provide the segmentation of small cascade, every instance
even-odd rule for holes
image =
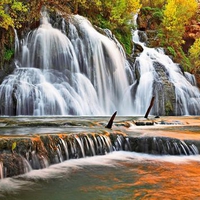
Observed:
[[[11,137],[6,139],[2,138],[0,140],[0,178],[3,178],[15,176],[26,173],[32,170],[38,170],[46,168],[53,164],[57,164],[70,159],[76,159],[110,153],[114,151],[128,151],[158,155],[182,155],[187,156],[199,154],[200,145],[200,141],[185,141],[173,138],[163,137],[133,137],[127,136],[122,133],[111,133],[106,132],[102,133],[89,133],[67,134],[49,134],[34,136],[29,136],[25,138]],[[11,151],[14,141],[16,144],[16,148]]]
[[[80,139],[77,135],[75,138],[81,150],[81,154],[83,154],[80,156],[85,157],[85,153],[82,141]]]
[[[23,172],[21,174],[27,173],[32,170],[32,168],[30,164],[27,160],[27,158],[26,160],[23,156],[19,155],[21,159],[22,163],[20,165],[22,166]]]
[[[17,175],[26,173],[34,169],[41,169],[46,168],[50,165],[60,163],[66,160],[72,159],[76,159],[91,156],[100,155],[104,155],[113,151],[124,150],[131,150],[124,147],[126,146],[130,146],[125,138],[121,135],[98,133],[90,134],[82,133],[80,134],[73,134],[51,135],[43,135],[35,137],[29,139],[11,138],[9,142],[0,151],[0,177],[3,178]],[[15,151],[11,153],[11,146],[13,142],[17,142],[17,146]],[[2,138],[0,142],[5,142]]]
[[[65,154],[65,158],[64,156],[65,160],[67,160],[69,159],[69,154],[67,142],[66,142],[61,138],[59,138],[61,143],[61,147],[63,147]]]
[[[87,150],[88,153],[87,154],[91,152],[92,156],[95,156],[96,154],[95,149],[95,145],[93,139],[92,141],[92,137],[91,139],[86,133],[84,139],[83,137],[85,144],[86,142]]]
[[[161,137],[140,137],[134,138],[130,137],[129,139],[131,147],[132,152],[133,151],[151,154],[160,155],[195,155],[199,154],[199,151],[197,147],[194,143],[193,141],[184,141],[177,139],[173,138]]]
[[[15,37],[15,52],[19,52],[20,44],[20,43],[17,33],[16,29],[14,29]],[[16,56],[17,56],[17,55],[16,54]]]
[[[197,85],[196,80],[194,75],[187,72],[184,72],[184,75],[187,80],[192,84],[190,85],[196,86]]]

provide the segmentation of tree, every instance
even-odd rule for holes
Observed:
[[[15,0],[14,1],[10,0],[1,0],[0,5],[0,27],[6,29],[7,31],[9,27],[14,27],[18,28],[22,25],[19,23],[23,21],[23,13],[27,12],[27,8],[22,2]]]
[[[164,8],[163,15],[162,25],[161,29],[161,33],[160,35],[163,43],[167,46],[171,46],[174,48],[179,48],[180,46],[183,42],[182,37],[185,31],[185,25],[189,23],[189,19],[196,13],[198,5],[196,0],[168,0],[168,1]]]
[[[141,0],[141,5],[142,3],[143,7],[148,7],[155,8],[155,7],[159,8],[163,7],[163,6],[166,2],[166,0]]]
[[[194,44],[190,47],[189,52],[189,57],[190,61],[193,65],[192,71],[195,72],[199,70],[200,70],[200,38],[199,38],[195,40]]]

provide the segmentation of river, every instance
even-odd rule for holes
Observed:
[[[35,200],[33,199],[41,200],[45,199],[50,200],[81,199],[110,199],[181,199],[200,199],[200,175],[200,155],[182,155],[178,156],[168,155],[153,155],[142,153],[123,151],[115,151],[104,155],[67,160],[61,163],[52,165],[47,168],[38,170],[33,170],[25,174],[0,180],[0,199],[4,200]],[[40,118],[19,117],[9,118],[4,117],[0,119],[0,132],[3,137],[12,137],[15,135],[28,135],[65,132],[72,131],[77,132],[89,130],[96,130],[103,127],[109,117],[62,117],[54,118],[50,117]],[[200,117],[183,116],[181,117],[162,117],[158,119],[153,119],[156,123],[152,126],[136,126],[135,121],[144,121],[144,119],[137,117],[117,117],[113,126],[113,130],[119,130],[130,136],[154,136],[173,137],[185,140],[190,139],[197,141],[200,140]],[[48,123],[54,123],[61,124],[62,121],[70,122],[71,126],[67,125],[63,127],[47,126]],[[21,124],[34,123],[36,121],[47,125],[41,126],[25,127]],[[123,124],[130,124],[128,128]],[[91,127],[91,123],[96,125]]]

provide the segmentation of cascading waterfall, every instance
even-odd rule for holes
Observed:
[[[137,87],[135,90],[134,111],[135,114],[140,114],[145,113],[145,110],[148,106],[151,100],[152,96],[155,96],[156,100],[153,113],[159,115],[171,114],[166,112],[166,108],[168,103],[168,109],[174,110],[173,114],[178,115],[196,115],[200,114],[200,91],[196,86],[195,77],[187,72],[183,72],[178,64],[174,63],[168,56],[164,54],[163,50],[161,49],[150,48],[146,47],[145,42],[141,42],[140,39],[139,34],[144,34],[144,32],[137,30],[133,32],[133,42],[138,45],[140,45],[143,50],[137,58],[136,56],[135,67],[135,71],[137,71]]]
[[[144,115],[150,103],[152,96],[155,96],[155,102],[150,114],[159,115],[200,115],[200,93],[195,84],[195,77],[186,72],[182,72],[179,66],[172,61],[168,56],[164,54],[163,50],[146,47],[144,42],[141,42],[138,35],[139,31],[134,31],[133,36],[133,42],[141,47],[143,50],[136,58],[134,63],[128,60],[122,47],[109,30],[103,30],[105,35],[98,33],[87,19],[78,15],[71,16],[67,22],[62,18],[60,28],[54,28],[49,22],[47,13],[42,13],[41,24],[37,29],[30,31],[24,39],[19,41],[16,33],[15,48],[15,62],[16,68],[13,74],[6,77],[0,86],[0,115],[33,115],[37,116],[46,115],[110,115],[117,110],[119,115]]]
[[[116,43],[107,37],[97,32],[92,26],[89,21],[82,17],[77,15],[72,17],[68,24],[68,36],[52,26],[48,21],[48,17],[43,13],[41,24],[36,30],[29,32],[26,38],[22,40],[20,46],[21,52],[16,52],[16,55],[19,55],[16,62],[17,68],[12,75],[6,77],[0,87],[0,99],[3,105],[0,109],[0,115],[105,115],[112,114],[116,109],[121,114],[131,114],[131,100],[130,93],[127,92],[129,87],[125,70],[126,59],[121,53]],[[66,26],[62,20],[62,30]]]

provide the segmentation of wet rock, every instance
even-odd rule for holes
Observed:
[[[135,125],[140,126],[150,126],[154,125],[154,122],[152,121],[137,121],[136,120]]]
[[[175,94],[174,85],[170,82],[168,73],[166,69],[165,70],[165,66],[160,63],[156,62],[154,62],[154,68],[157,74],[156,78],[154,82],[154,88],[155,100],[157,103],[157,108],[154,107],[154,114],[159,115],[157,116],[166,115],[175,115],[175,111],[176,112],[174,109],[176,104],[176,98]]]

